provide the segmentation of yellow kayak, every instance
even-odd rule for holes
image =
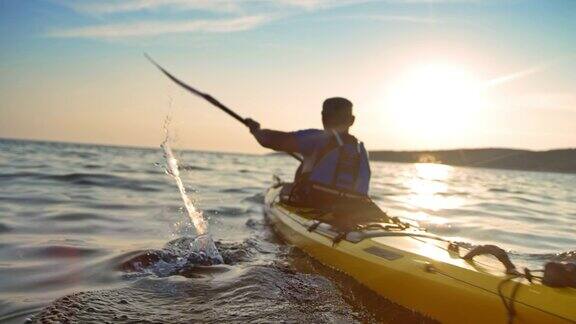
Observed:
[[[265,211],[275,231],[290,244],[295,246],[326,265],[345,273],[382,296],[407,308],[421,313],[444,323],[509,323],[511,319],[516,323],[576,323],[576,288],[553,288],[543,285],[537,279],[530,282],[524,278],[505,274],[505,267],[490,256],[480,256],[470,260],[461,259],[462,250],[448,248],[448,242],[419,229],[398,228],[390,224],[377,230],[349,232],[344,238],[329,225],[312,220],[310,216],[312,210],[292,207],[279,202],[280,186],[274,186],[267,191],[265,199]]]

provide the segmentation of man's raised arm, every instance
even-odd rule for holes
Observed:
[[[272,149],[276,151],[291,152],[298,152],[298,145],[297,141],[295,137],[292,133],[272,130],[266,129],[261,129],[259,123],[251,119],[246,119],[245,121],[251,132],[261,146]]]

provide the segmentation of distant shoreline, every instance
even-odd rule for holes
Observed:
[[[382,150],[370,151],[370,161],[392,162],[399,163],[436,163],[454,166],[487,168],[496,169],[528,171],[564,173],[576,174],[576,149],[558,149],[538,151],[502,148],[485,148],[481,149],[426,150],[420,151],[394,151]],[[285,155],[284,153],[274,152],[268,155]]]
[[[0,142],[21,142],[43,144],[69,145],[84,146],[89,146],[113,148],[124,149],[130,149],[148,151],[156,151],[161,150],[160,143],[156,146],[142,146],[126,144],[127,145],[119,144],[93,143],[87,142],[75,142],[59,140],[52,140],[32,139],[20,138],[0,137]],[[257,153],[251,153],[228,151],[217,151],[196,149],[180,148],[173,148],[177,151],[182,152],[191,152],[215,154],[224,154],[246,156],[257,156],[262,155]]]
[[[370,152],[370,160],[375,161],[405,163],[440,163],[454,166],[475,167],[512,170],[550,172],[576,174],[576,148],[556,149],[539,151],[502,148],[484,148],[482,149],[425,150],[421,151],[404,151],[376,150]],[[0,137],[0,141],[15,142],[43,143],[50,144],[91,146],[110,147],[123,149],[158,150],[158,148],[138,146],[80,143],[45,140],[6,138]],[[259,154],[182,149],[178,151],[191,152],[225,154],[251,156],[259,156]],[[271,152],[264,156],[288,156],[280,152]]]
[[[576,173],[576,149],[559,149],[539,151],[499,148],[487,148],[483,149],[466,149],[444,150],[422,151],[370,151],[370,160],[379,161],[409,163],[440,163],[454,166],[477,167],[499,169],[567,173]]]

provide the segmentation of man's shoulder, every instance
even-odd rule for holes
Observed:
[[[296,140],[298,144],[299,149],[299,153],[300,153],[306,156],[311,154],[320,147],[324,146],[327,142],[329,138],[324,130],[316,129],[304,129],[292,133]]]
[[[299,141],[304,141],[325,142],[330,137],[328,133],[326,131],[319,129],[305,129],[297,131],[296,131],[292,133]]]
[[[300,130],[293,132],[294,135],[299,136],[322,136],[326,135],[326,132],[324,130],[318,129],[314,129],[310,128],[312,129],[306,129]]]

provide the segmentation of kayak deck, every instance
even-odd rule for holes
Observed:
[[[334,236],[338,234],[327,224],[321,224],[311,232],[307,229],[315,222],[305,217],[306,210],[294,208],[278,202],[279,188],[272,188],[266,193],[265,210],[273,227],[287,242],[296,246],[324,264],[346,273],[384,297],[404,306],[446,323],[476,322],[481,323],[507,323],[510,314],[504,305],[497,287],[509,277],[504,274],[504,266],[484,256],[469,262],[461,258],[457,252],[449,250],[446,242],[428,233],[418,230],[384,230],[368,235],[356,232],[349,233],[339,243],[334,243]],[[520,285],[514,299],[515,323],[576,323],[576,290],[569,288],[553,288],[530,282],[524,279],[513,279],[502,285],[502,295],[509,302],[515,285]]]

